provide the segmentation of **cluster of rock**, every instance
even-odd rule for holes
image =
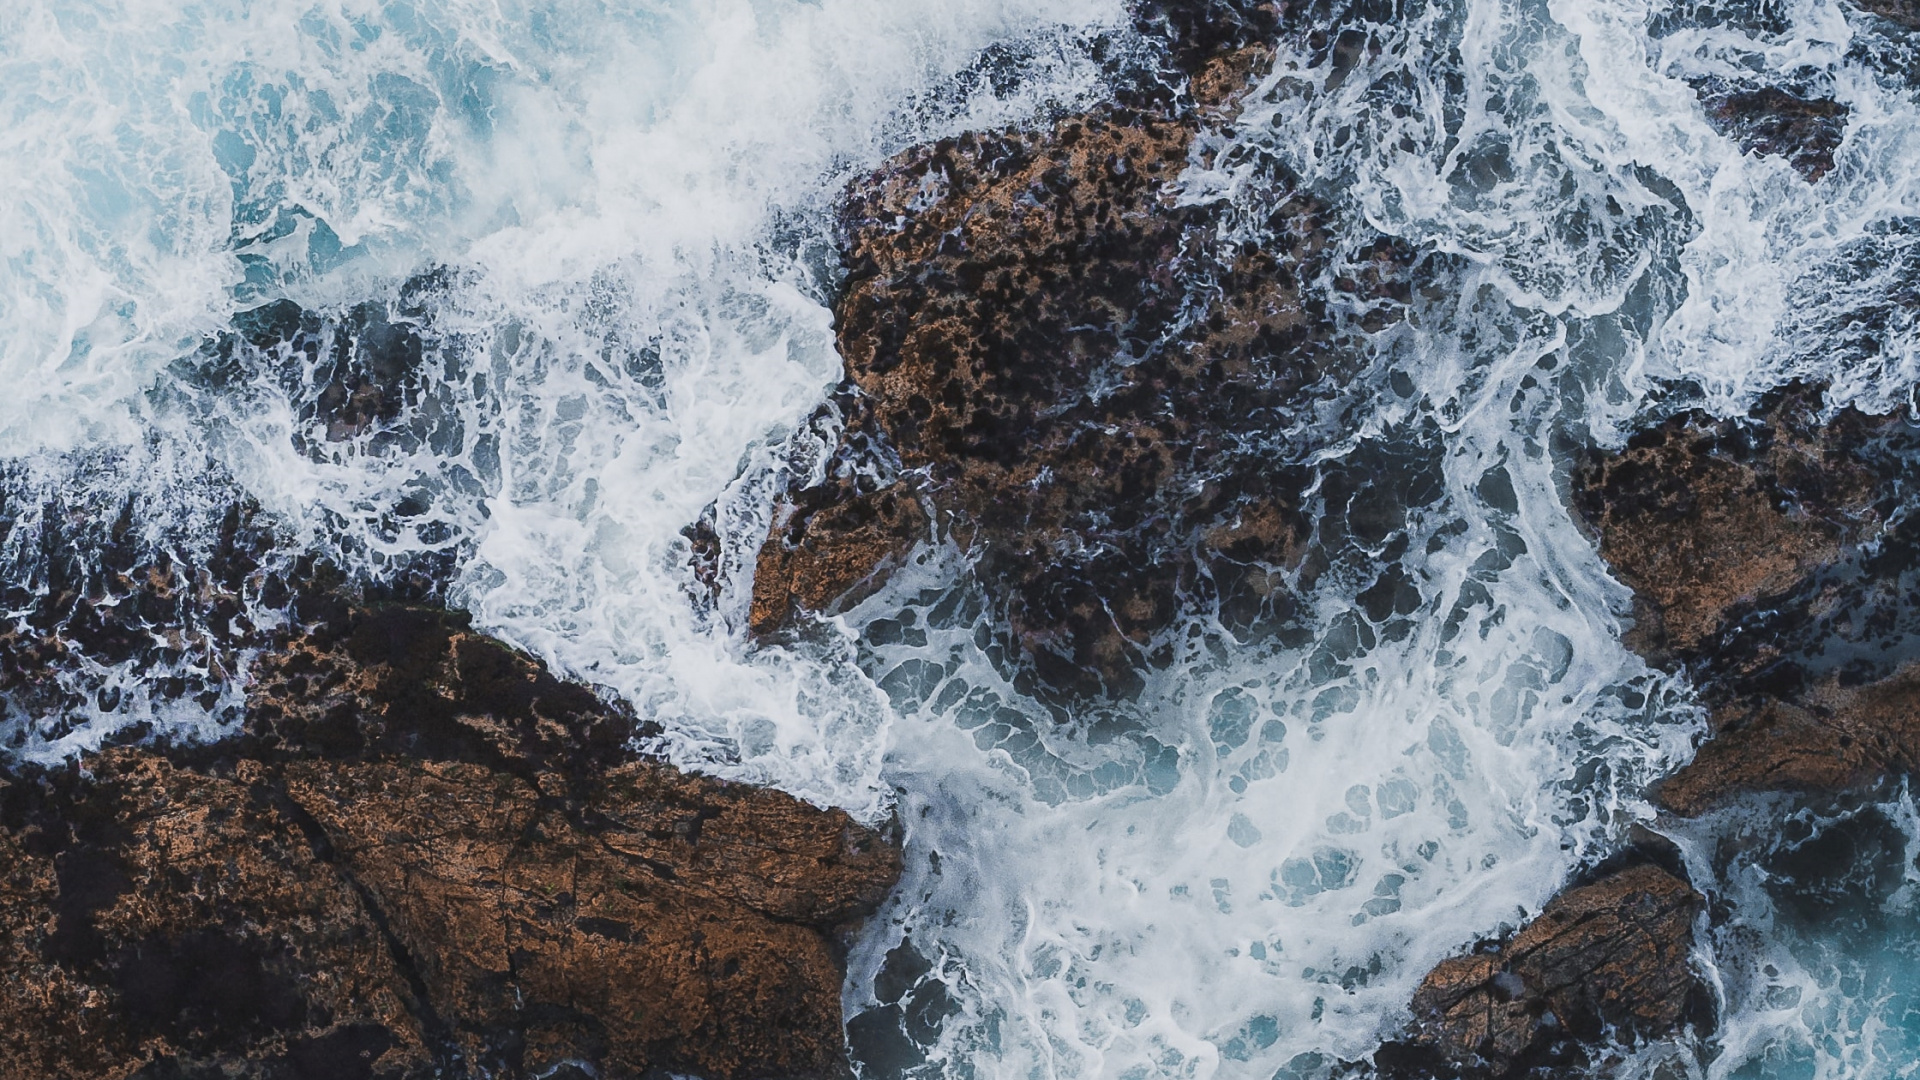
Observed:
[[[1277,198],[1258,247],[1229,242],[1225,206],[1174,206],[1169,195],[1206,125],[1231,124],[1240,94],[1267,62],[1256,40],[1278,26],[1276,9],[1241,9],[1240,21],[1194,22],[1185,5],[1144,5],[1141,17],[1171,36],[1186,92],[1110,104],[1037,129],[968,134],[910,150],[850,188],[841,220],[847,279],[834,311],[847,376],[818,427],[840,432],[826,460],[793,472],[816,478],[785,491],[755,567],[751,628],[762,636],[861,599],[919,543],[941,537],[970,552],[979,581],[1000,605],[1035,691],[1123,695],[1157,661],[1157,633],[1198,607],[1241,635],[1281,626],[1293,611],[1288,581],[1307,549],[1306,472],[1275,465],[1268,438],[1297,419],[1315,392],[1348,376],[1356,355],[1303,284],[1326,274],[1323,207],[1302,193]],[[1441,965],[1413,1001],[1414,1027],[1376,1057],[1381,1072],[1399,1076],[1516,1076],[1586,1060],[1593,1045],[1664,1036],[1713,1020],[1690,958],[1700,899],[1671,859],[1620,858],[1560,896],[1513,938]],[[1387,320],[1405,300],[1411,256],[1383,241],[1367,274],[1341,283]],[[1210,45],[1201,25],[1226,35]]]
[[[1736,140],[1743,152],[1783,158],[1810,183],[1818,181],[1834,167],[1833,156],[1844,134],[1851,110],[1833,99],[1771,86],[1737,87],[1717,79],[1702,79],[1694,84],[1709,123],[1718,132]]]
[[[1692,761],[1651,789],[1655,805],[1681,818],[1705,814],[1755,794],[1784,793],[1843,809],[1864,804],[1920,763],[1920,625],[1904,600],[1920,582],[1920,530],[1902,511],[1920,467],[1920,435],[1903,419],[1822,408],[1819,388],[1793,384],[1765,397],[1748,416],[1722,419],[1687,411],[1637,434],[1618,452],[1591,452],[1573,475],[1572,502],[1615,574],[1635,591],[1635,623],[1626,640],[1652,662],[1686,671],[1711,712],[1708,737]],[[1396,1075],[1544,1076],[1586,1058],[1600,1036],[1626,1042],[1672,1037],[1689,1024],[1703,1034],[1713,1022],[1688,956],[1702,902],[1670,858],[1603,875],[1564,892],[1511,940],[1446,962],[1429,975],[1414,999],[1412,1036],[1382,1053]]]
[[[125,519],[83,547],[63,541],[60,513],[46,515],[45,572],[4,597],[20,617],[0,638],[0,694],[28,712],[74,712],[108,690],[74,673],[135,666],[160,696],[233,704],[228,737],[201,747],[153,745],[141,730],[66,767],[0,767],[0,1075],[169,1078],[696,1074],[714,1079],[842,1073],[839,933],[878,906],[900,871],[891,839],[785,796],[684,775],[632,751],[645,723],[411,594],[356,594],[315,559],[275,560],[267,531],[237,505],[211,555],[195,566],[141,548]],[[944,538],[966,549],[1035,694],[1124,695],[1167,656],[1166,629],[1197,609],[1240,637],[1284,631],[1309,534],[1306,471],[1275,464],[1267,441],[1353,372],[1358,353],[1307,283],[1335,278],[1367,331],[1400,317],[1413,255],[1383,238],[1364,267],[1330,265],[1323,206],[1276,174],[1266,219],[1240,222],[1227,205],[1176,205],[1170,192],[1208,130],[1230,125],[1290,14],[1251,0],[1140,0],[1135,21],[1167,50],[1157,77],[1103,105],[1029,129],[967,134],[909,150],[849,188],[840,221],[847,276],[834,313],[847,375],[819,418],[838,441],[783,494],[755,565],[750,628],[765,638],[858,600],[921,542]],[[1572,503],[1637,601],[1634,648],[1690,672],[1713,711],[1711,740],[1654,794],[1670,813],[1696,816],[1752,791],[1858,794],[1920,763],[1920,669],[1901,665],[1920,629],[1900,606],[1920,575],[1920,537],[1898,511],[1917,446],[1901,422],[1820,409],[1812,389],[1793,387],[1736,421],[1681,414],[1579,467]],[[1585,1065],[1599,1046],[1708,1030],[1714,1020],[1689,955],[1704,902],[1669,855],[1646,841],[1580,877],[1525,928],[1436,967],[1412,1000],[1413,1023],[1375,1061],[1385,1075],[1520,1077]],[[421,341],[368,308],[340,335],[280,303],[238,321],[252,347],[298,351],[319,388],[305,406],[330,440],[360,437],[403,412]],[[1701,83],[1709,119],[1752,151],[1784,155],[1811,182],[1829,169],[1848,113],[1820,97]]]
[[[1920,730],[1912,711],[1920,681],[1907,663],[1914,654],[1914,626],[1902,600],[1916,572],[1914,532],[1901,510],[1917,443],[1905,422],[1844,409],[1823,418],[1816,389],[1794,385],[1770,396],[1748,417],[1720,421],[1689,412],[1637,436],[1620,454],[1599,456],[1583,470],[1575,503],[1598,536],[1602,555],[1637,596],[1638,628],[1632,643],[1654,659],[1685,666],[1710,709],[1712,734],[1693,762],[1655,788],[1654,800],[1679,815],[1697,815],[1747,791],[1790,791],[1809,794],[1864,791],[1920,760]]]

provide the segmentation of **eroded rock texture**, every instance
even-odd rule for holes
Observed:
[[[1710,735],[1693,762],[1655,788],[1656,800],[1680,814],[1699,814],[1742,792],[1829,793],[1866,790],[1890,776],[1909,773],[1920,756],[1919,637],[1908,600],[1920,571],[1920,538],[1904,510],[1914,486],[1915,440],[1909,424],[1847,410],[1823,417],[1814,389],[1793,386],[1762,403],[1751,417],[1718,422],[1688,413],[1636,437],[1622,453],[1598,456],[1576,478],[1575,506],[1598,534],[1602,556],[1635,592],[1638,623],[1628,641],[1657,661],[1686,666],[1710,709]]]
[[[1249,46],[1196,65],[1192,96],[1175,105],[1105,106],[1037,130],[968,134],[909,151],[849,189],[842,218],[847,279],[835,313],[848,379],[833,408],[842,433],[819,482],[787,493],[757,565],[751,621],[756,633],[773,633],[797,610],[823,611],[869,584],[921,540],[946,535],[977,556],[977,570],[1044,686],[1079,693],[1125,691],[1154,660],[1155,637],[1181,610],[1212,606],[1228,629],[1243,633],[1285,620],[1293,609],[1285,576],[1304,550],[1303,473],[1278,464],[1266,437],[1297,417],[1302,392],[1352,363],[1302,282],[1322,271],[1321,209],[1309,198],[1277,191],[1258,246],[1223,241],[1224,209],[1174,206],[1170,187],[1184,169],[1203,116],[1224,117],[1267,54]],[[1377,261],[1345,284],[1387,308],[1405,295],[1404,255],[1383,244]],[[1233,23],[1201,32],[1205,51],[1241,43]]]
[[[1379,1061],[1389,1076],[1463,1076],[1508,1077],[1561,1075],[1587,1061],[1588,1048],[1608,1039],[1624,1042],[1673,1036],[1707,1007],[1703,988],[1691,965],[1694,921],[1704,902],[1685,881],[1657,865],[1641,862],[1562,892],[1534,920],[1507,941],[1488,944],[1438,965],[1426,978],[1412,1000],[1414,1020],[1410,1038],[1382,1050]]]
[[[264,659],[248,695],[244,734],[206,748],[111,748],[63,770],[13,769],[0,786],[0,1076],[325,1078],[531,1075],[574,1061],[613,1077],[659,1069],[711,1077],[830,1076],[844,1071],[836,930],[877,907],[898,873],[898,850],[872,831],[774,792],[696,778],[629,754],[637,721],[437,609],[393,605],[332,610]]]
[[[1598,535],[1601,554],[1641,602],[1631,644],[1647,652],[1697,658],[1716,645],[1718,632],[1744,612],[1789,591],[1814,569],[1831,563],[1844,548],[1878,531],[1874,478],[1855,458],[1874,424],[1869,418],[1847,413],[1830,426],[1817,422],[1817,393],[1797,387],[1770,400],[1752,419],[1717,421],[1689,412],[1635,436],[1621,454],[1595,456],[1576,478],[1575,507]]]

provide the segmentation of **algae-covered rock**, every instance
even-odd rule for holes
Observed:
[[[1250,45],[1213,58],[1192,81],[1195,98],[1179,105],[1103,106],[1032,129],[966,134],[909,150],[849,188],[842,212],[843,259],[849,272],[834,311],[848,382],[834,405],[844,433],[836,463],[856,444],[881,467],[828,469],[828,480],[786,493],[754,577],[753,629],[772,634],[798,611],[828,611],[860,595],[916,542],[944,536],[966,549],[1043,686],[1072,693],[1126,692],[1155,661],[1156,636],[1182,612],[1211,607],[1236,634],[1284,623],[1294,609],[1286,576],[1305,550],[1304,470],[1283,464],[1269,438],[1299,415],[1308,388],[1339,378],[1353,357],[1336,342],[1332,323],[1302,286],[1321,270],[1323,207],[1304,195],[1282,196],[1259,227],[1269,239],[1256,247],[1222,240],[1222,207],[1178,205],[1173,193],[1203,123],[1231,116],[1232,101],[1266,61],[1264,49]],[[1375,267],[1347,286],[1388,307],[1405,298],[1404,255],[1385,245]]]

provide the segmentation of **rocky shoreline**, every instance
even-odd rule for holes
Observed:
[[[197,652],[208,684],[156,689],[217,695],[243,647],[254,655],[232,733],[211,743],[157,744],[137,726],[103,749],[55,767],[9,763],[0,773],[0,1076],[349,1080],[463,1076],[637,1076],[657,1070],[715,1078],[842,1075],[847,1070],[840,1012],[844,935],[883,901],[900,871],[897,840],[779,793],[690,775],[633,752],[645,722],[468,626],[465,617],[431,604],[362,598],[309,559],[266,570],[269,540],[240,528],[204,567],[151,558],[41,599],[41,630],[6,642],[8,689],[49,693],[61,666],[93,654],[162,670]]]

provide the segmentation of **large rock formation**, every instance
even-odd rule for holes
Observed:
[[[1564,1075],[1586,1062],[1590,1047],[1608,1040],[1672,1037],[1691,1021],[1707,1016],[1706,992],[1692,965],[1693,924],[1704,902],[1683,879],[1649,861],[1606,872],[1559,894],[1536,919],[1506,941],[1489,943],[1440,964],[1425,979],[1412,1000],[1413,1024],[1407,1040],[1383,1048],[1376,1058],[1385,1074],[1396,1077],[1514,1077]]]
[[[842,218],[847,279],[834,313],[848,380],[835,402],[842,435],[820,482],[788,492],[757,562],[751,620],[756,633],[773,633],[798,610],[825,611],[862,591],[918,541],[944,535],[969,551],[1044,690],[1125,692],[1154,661],[1156,637],[1181,611],[1209,607],[1237,634],[1275,626],[1292,613],[1287,575],[1305,548],[1298,496],[1306,475],[1278,463],[1266,438],[1300,416],[1302,394],[1351,362],[1330,321],[1302,291],[1325,245],[1313,200],[1280,192],[1266,221],[1239,224],[1266,237],[1259,247],[1226,242],[1224,207],[1175,206],[1171,194],[1203,122],[1223,123],[1268,53],[1252,45],[1199,64],[1183,44],[1177,52],[1198,71],[1178,101],[1106,106],[1037,129],[963,135],[910,150],[849,189]],[[1400,253],[1383,243],[1376,263],[1344,284],[1355,295],[1388,308],[1406,292]]]
[[[1637,624],[1627,640],[1657,662],[1681,664],[1692,674],[1710,711],[1710,737],[1693,762],[1655,788],[1655,799],[1678,814],[1698,814],[1743,791],[1833,792],[1865,790],[1920,761],[1920,678],[1915,675],[1920,639],[1905,600],[1920,572],[1920,543],[1900,504],[1914,477],[1915,441],[1907,425],[1847,409],[1823,418],[1815,389],[1795,386],[1773,395],[1746,418],[1714,420],[1689,412],[1636,436],[1620,453],[1595,455],[1576,475],[1574,505],[1598,536],[1602,556],[1635,592]]]
[[[290,626],[246,636],[264,651],[255,664],[237,734],[208,746],[114,746],[60,768],[8,767],[0,776],[0,1075],[25,1077],[368,1078],[694,1073],[711,1078],[834,1076],[844,1073],[838,933],[879,905],[899,871],[898,849],[871,830],[778,793],[689,776],[631,753],[638,720],[431,606],[354,604],[309,573],[287,592]],[[32,655],[52,669],[84,650],[71,628],[94,627],[131,641],[191,611],[202,650],[216,651],[205,606],[223,601],[216,587],[178,598],[175,572],[148,562],[120,574],[130,584],[112,605],[76,593],[43,633],[17,632],[6,648],[16,680]],[[226,612],[225,632],[260,611]]]

